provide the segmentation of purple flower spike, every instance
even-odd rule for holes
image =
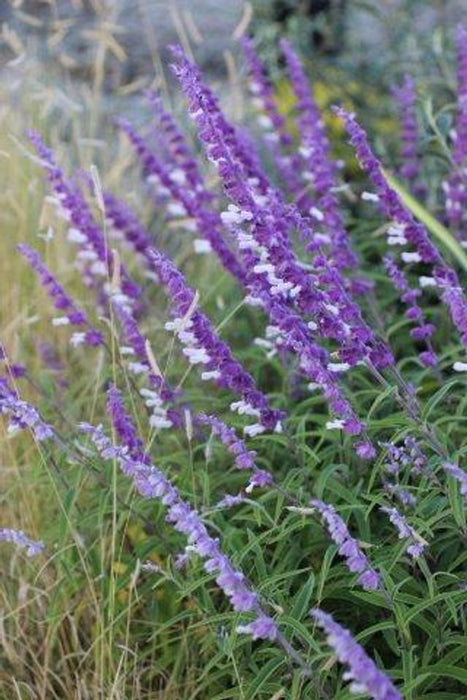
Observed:
[[[286,204],[280,191],[274,188],[245,151],[242,141],[221,111],[216,97],[205,83],[197,66],[190,62],[180,49],[174,49],[178,64],[174,70],[189,101],[189,111],[196,124],[209,159],[215,162],[226,193],[232,202],[221,216],[236,237],[248,277],[248,303],[261,305],[268,314],[272,326],[280,332],[283,348],[300,356],[300,368],[311,381],[321,389],[332,410],[340,418],[331,425],[342,428],[351,435],[359,434],[364,427],[339,389],[337,374],[347,370],[365,357],[380,368],[393,362],[392,355],[377,342],[371,329],[364,323],[360,309],[349,296],[345,282],[337,267],[326,264],[329,256],[321,254],[315,256],[312,269],[306,271],[294,253],[290,241],[294,229],[305,236],[310,233],[309,220],[304,219],[296,208]],[[312,340],[310,330],[322,339],[338,341],[338,363],[329,363],[326,351]],[[304,323],[303,315],[311,320]],[[206,358],[199,354],[199,362]]]
[[[198,414],[195,419],[199,424],[209,426],[214,434],[219,437],[221,441],[234,456],[235,462],[235,466],[239,469],[255,469],[255,464],[256,452],[248,450],[244,442],[237,435],[234,429],[226,425],[223,421],[212,415]]]
[[[419,139],[416,110],[416,88],[414,79],[409,75],[405,75],[402,85],[393,87],[393,93],[397,101],[399,109],[401,129],[401,138],[402,146],[400,154],[403,162],[400,172],[401,176],[409,181],[412,190],[416,196],[421,196],[424,192],[424,188],[417,182],[420,172],[420,166],[418,152],[418,137]]]
[[[297,154],[287,152],[292,144],[292,139],[286,128],[286,120],[279,112],[276,102],[273,88],[266,76],[266,71],[254,48],[253,41],[245,36],[241,41],[250,79],[249,87],[252,95],[252,103],[260,109],[263,113],[259,115],[257,121],[263,132],[265,142],[272,156],[274,163],[284,185],[291,194],[301,203],[308,204],[308,209],[311,205],[311,200],[303,194],[304,186],[299,174],[300,160]]]
[[[430,338],[431,334],[425,337],[422,329],[425,327],[425,317],[421,308],[417,302],[417,298],[422,295],[420,290],[411,288],[405,275],[392,257],[386,256],[383,261],[388,275],[395,287],[401,294],[401,300],[410,306],[405,314],[410,321],[416,321],[418,325],[411,331],[411,335],[414,339],[425,341],[426,349],[419,354],[419,358],[423,365],[429,367],[437,365],[437,357],[433,349]],[[434,327],[432,326],[434,332]]]
[[[267,616],[263,616],[247,625],[241,625],[236,628],[237,633],[242,634],[250,634],[254,640],[259,639],[268,639],[273,641],[277,638],[278,632],[277,627],[273,619]]]
[[[411,244],[416,251],[402,253],[402,258],[407,262],[422,262],[433,266],[433,278],[436,286],[440,288],[442,299],[450,310],[452,319],[460,334],[463,345],[467,345],[467,302],[456,273],[443,259],[439,250],[433,243],[425,227],[420,223],[416,221],[411,213],[405,206],[397,193],[389,185],[384,175],[381,164],[372,151],[365,132],[357,122],[354,114],[340,108],[335,108],[336,113],[344,120],[346,128],[360,164],[372,181],[377,191],[377,199],[382,209],[388,217],[395,222],[398,232],[398,237]]]
[[[112,257],[102,230],[97,224],[84,196],[79,188],[67,180],[62,170],[56,165],[52,151],[45,145],[37,132],[29,131],[27,134],[42,161],[47,174],[47,178],[54,195],[51,200],[56,209],[57,215],[69,223],[68,239],[78,245],[80,250],[76,258],[81,267],[84,281],[91,285],[97,283],[102,290],[104,282],[112,273]],[[122,292],[133,300],[137,300],[142,292],[130,277],[123,265],[120,270],[122,281]]]
[[[350,243],[339,208],[338,200],[335,191],[337,186],[336,165],[331,161],[329,144],[322,118],[311,91],[309,80],[299,59],[287,40],[282,40],[281,44],[287,63],[293,88],[298,100],[298,122],[301,144],[299,151],[301,155],[304,169],[311,179],[316,196],[316,202],[309,212],[328,234],[331,238],[330,250],[339,268],[356,267],[357,257],[351,248]],[[310,183],[304,182],[302,187]]]
[[[370,657],[368,657],[365,651],[355,640],[347,629],[336,623],[332,616],[318,608],[314,608],[310,613],[318,626],[327,634],[326,642],[332,648],[339,662],[349,666],[349,670],[343,675],[344,680],[351,680],[350,691],[357,694],[365,693],[375,700],[403,700],[402,696],[384,673],[378,669]]]
[[[465,213],[467,206],[467,176],[466,172],[467,158],[467,31],[464,26],[459,25],[456,32],[457,60],[458,64],[457,73],[457,112],[455,124],[453,152],[454,167],[447,180],[442,184],[446,197],[446,213],[450,226],[462,242],[467,240],[467,218]]]
[[[147,341],[141,332],[131,309],[126,304],[118,293],[111,296],[111,303],[122,329],[122,333],[127,345],[120,346],[120,353],[128,359],[127,368],[133,375],[144,375],[149,387],[141,388],[140,392],[146,406],[150,410],[149,425],[154,428],[159,429],[170,428],[174,425],[179,426],[183,424],[183,415],[179,408],[173,405],[177,395],[170,387],[158,369],[151,366],[148,356]]]
[[[173,159],[179,167],[181,171],[172,171],[172,180],[178,181],[183,184],[187,183],[195,190],[200,200],[207,202],[212,201],[212,194],[206,190],[203,177],[199,168],[197,160],[171,113],[164,108],[163,101],[157,93],[151,90],[146,90],[145,94],[154,111],[154,114],[161,131],[158,131],[162,145],[166,147]]]
[[[270,430],[280,431],[283,413],[270,407],[268,400],[258,389],[253,378],[232,355],[229,348],[219,337],[207,316],[197,309],[195,293],[188,285],[183,275],[167,256],[154,248],[147,250],[147,255],[151,261],[152,267],[165,289],[172,306],[174,319],[165,325],[167,330],[173,330],[185,347],[183,351],[190,364],[199,364],[203,365],[202,379],[215,381],[218,386],[228,388],[243,399],[230,405],[232,410],[247,415],[257,417],[257,423],[246,427],[244,432],[251,436]]]
[[[206,206],[206,197],[200,197],[196,189],[190,195],[190,190],[184,184],[180,184],[177,177],[166,166],[148,147],[142,137],[127,120],[119,119],[116,123],[122,131],[126,134],[137,153],[143,167],[144,173],[147,178],[156,178],[159,183],[170,196],[180,209],[180,213],[191,218],[195,225],[195,229],[205,238],[209,248],[214,251],[225,268],[243,284],[245,280],[245,272],[236,257],[223,238],[222,234],[223,224],[218,214]],[[120,203],[118,216],[122,217],[123,209]],[[113,214],[109,212],[113,221],[114,225],[118,225]],[[127,225],[122,221],[123,226]]]
[[[355,447],[357,455],[362,459],[369,460],[373,460],[376,456],[376,450],[374,446],[370,442],[366,441],[363,441],[356,444]]]
[[[380,510],[389,515],[389,518],[396,528],[400,539],[406,538],[410,541],[406,548],[407,553],[414,559],[418,558],[424,551],[426,544],[418,534],[407,522],[404,516],[399,513],[396,508],[381,507]]]
[[[103,459],[116,459],[123,473],[131,478],[138,492],[145,498],[160,500],[167,507],[167,519],[177,531],[185,534],[190,546],[205,562],[204,567],[207,572],[216,574],[216,582],[229,599],[234,609],[239,612],[250,611],[256,616],[248,633],[257,638],[275,639],[279,633],[274,622],[266,616],[259,603],[258,597],[246,582],[243,574],[234,568],[230,561],[221,551],[218,540],[211,536],[198,513],[185,501],[166,476],[146,459],[145,455],[140,455],[140,447],[136,437],[136,432],[128,415],[125,415],[123,405],[116,389],[111,388],[109,398],[110,416],[119,435],[129,437],[131,442],[131,448],[127,445],[114,445],[100,426],[96,428],[86,423],[79,424],[81,431],[89,436]],[[139,460],[139,456],[144,456],[144,461]]]
[[[50,297],[54,299],[54,307],[61,312],[60,316],[56,317],[52,320],[52,324],[57,326],[61,325],[88,326],[87,331],[74,333],[71,337],[70,343],[75,346],[84,342],[92,347],[103,343],[103,337],[101,333],[88,324],[89,322],[85,313],[77,308],[71,297],[67,295],[65,291],[48,269],[37,252],[25,244],[19,244],[17,247],[19,251],[25,258],[31,267],[38,275],[41,283]]]
[[[345,558],[347,566],[352,573],[358,572],[360,575],[356,581],[366,590],[375,590],[381,587],[381,580],[379,575],[371,566],[368,560],[360,548],[357,541],[351,536],[345,523],[342,519],[336,512],[333,506],[329,505],[318,499],[314,499],[310,501],[310,505],[317,509],[326,525],[331,538],[338,546],[338,553]]]
[[[0,414],[5,414],[9,416],[9,420],[8,433],[14,433],[18,430],[29,428],[37,441],[42,441],[55,437],[51,426],[44,422],[35,408],[25,401],[21,399],[15,390],[10,388],[6,379],[0,377]]]
[[[465,498],[467,498],[467,472],[466,472],[456,465],[451,463],[444,463],[443,466],[444,471],[458,481],[460,488],[461,495]]]
[[[18,547],[25,548],[28,557],[32,557],[36,556],[42,552],[44,548],[44,543],[40,541],[36,541],[32,540],[25,535],[23,531],[6,528],[0,528],[0,540],[14,544]]]

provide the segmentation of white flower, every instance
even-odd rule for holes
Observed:
[[[68,325],[70,324],[70,320],[67,316],[64,316],[60,317],[56,317],[52,319],[52,325],[55,326],[59,326]]]
[[[436,282],[434,278],[432,277],[424,276],[420,276],[419,281],[420,286],[423,288],[427,287],[436,286]]]
[[[160,416],[152,415],[149,419],[149,423],[151,427],[156,428],[169,428],[172,426],[172,422],[168,419]]]
[[[465,362],[458,361],[454,363],[453,367],[454,371],[458,372],[462,372],[467,371],[467,363]]]
[[[186,211],[185,207],[181,204],[177,202],[170,202],[167,206],[167,210],[170,215],[176,217],[181,216],[185,216],[187,212]]]
[[[256,346],[264,348],[270,350],[273,346],[273,344],[268,340],[258,337],[256,338],[255,338],[253,342]]]
[[[273,325],[270,325],[266,326],[265,334],[267,338],[275,337],[279,335],[280,335],[281,332],[279,327]]]
[[[271,119],[266,115],[258,115],[257,120],[258,124],[265,130],[273,128],[273,123]]]
[[[107,269],[106,264],[102,261],[98,260],[94,262],[93,262],[90,269],[93,274],[103,276],[107,276]]]
[[[190,328],[192,325],[192,321],[188,319],[182,318],[176,318],[171,321],[165,323],[164,328],[168,331],[173,331],[177,333],[186,329]]]
[[[190,331],[181,330],[180,332],[179,330],[178,336],[179,340],[185,345],[192,345],[196,344],[196,338],[194,334]]]
[[[309,158],[312,154],[313,153],[313,149],[309,147],[305,146],[300,146],[298,150],[300,155],[304,158]]]
[[[264,306],[264,302],[260,299],[251,295],[247,295],[244,300],[244,302],[248,305],[255,307],[262,307]]]
[[[323,221],[324,219],[324,214],[318,208],[313,206],[314,207],[311,207],[309,211],[310,215],[314,217],[315,219],[319,221]]]
[[[402,235],[398,236],[394,235],[388,235],[387,241],[388,245],[404,245],[407,243],[407,239],[403,236]]]
[[[407,263],[413,263],[411,262],[417,263],[421,261],[421,257],[419,253],[417,252],[403,252],[401,255],[402,260]]]
[[[241,224],[245,221],[249,221],[253,218],[253,214],[250,212],[241,210],[240,208],[233,204],[229,204],[227,210],[220,214],[222,220],[224,224],[228,226],[232,224]]]
[[[212,370],[214,371],[210,371],[202,372],[201,377],[201,379],[205,381],[214,380],[218,379],[221,375],[221,372],[218,370]]]
[[[244,427],[244,432],[247,436],[252,437],[253,437],[264,432],[265,430],[264,426],[258,423],[257,423]]]
[[[230,408],[233,412],[237,411],[240,415],[244,415],[259,416],[260,412],[248,403],[242,400],[240,401],[231,403]]]
[[[327,365],[327,369],[331,372],[336,373],[342,372],[347,370],[351,367],[350,366],[347,362],[342,362],[344,363],[330,363]]]
[[[81,260],[95,261],[99,258],[97,258],[97,255],[94,250],[88,249],[83,250],[79,251],[76,257]]]
[[[189,347],[182,350],[183,354],[188,357],[190,364],[207,364],[211,359],[207,352],[204,348],[197,348]]]
[[[173,170],[170,174],[170,179],[175,183],[181,185],[185,184],[186,180],[185,172],[182,169],[178,168]]]
[[[333,429],[340,429],[344,427],[345,421],[340,419],[334,419],[336,420],[326,422],[326,429],[330,430]]]
[[[200,254],[211,253],[212,251],[212,247],[209,241],[207,240],[196,238],[193,242],[195,253]]]
[[[128,364],[128,370],[133,373],[137,375],[139,374],[146,373],[149,371],[149,367],[146,365],[142,363],[137,362],[133,362]]]
[[[258,264],[253,267],[253,271],[257,274],[268,273],[273,273],[275,269],[274,267],[275,266],[270,263],[262,263]]]
[[[361,195],[362,200],[367,201],[374,202],[378,202],[380,199],[378,195],[370,192],[364,191]]]
[[[76,332],[74,333],[73,333],[70,339],[70,344],[74,347],[76,347],[84,343],[86,335],[84,332]]]

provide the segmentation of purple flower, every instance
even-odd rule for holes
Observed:
[[[129,418],[124,408],[120,393],[114,385],[108,390],[107,397],[107,410],[112,419],[112,423],[120,440],[128,449],[129,455],[134,459],[147,464],[151,463],[149,455],[145,452],[143,443],[136,433],[133,423]]]
[[[278,635],[278,629],[273,619],[267,616],[261,616],[249,624],[237,626],[236,631],[240,634],[250,634],[254,640],[259,639],[267,639],[274,641]]]
[[[456,465],[451,463],[445,462],[443,466],[444,471],[458,481],[460,488],[461,495],[467,499],[467,473]]]
[[[355,641],[350,632],[335,622],[332,616],[318,608],[311,610],[311,615],[319,627],[325,631],[327,644],[331,647],[340,663],[347,665],[349,669],[343,676],[344,680],[351,680],[350,691],[357,694],[364,693],[369,695],[375,700],[403,700],[401,696],[387,676],[377,668],[373,661],[367,655],[363,648]]]
[[[221,441],[234,456],[235,460],[235,464],[238,469],[255,469],[255,462],[256,452],[248,450],[244,442],[237,435],[234,429],[226,425],[223,421],[212,415],[198,414],[196,417],[196,422],[202,425],[209,426],[214,434],[219,437]]]
[[[384,264],[388,275],[396,288],[401,294],[401,301],[410,304],[405,316],[410,320],[418,322],[418,326],[410,331],[411,336],[416,340],[425,341],[427,349],[423,351],[419,354],[419,358],[424,366],[435,366],[437,363],[437,358],[432,346],[430,339],[436,328],[433,325],[425,323],[425,317],[421,307],[417,304],[417,299],[421,294],[420,290],[411,288],[404,273],[399,267],[394,259],[387,255],[384,259]],[[428,326],[431,332],[425,332]]]
[[[467,205],[467,178],[465,170],[467,158],[467,31],[463,26],[459,25],[456,32],[457,58],[458,65],[457,74],[457,112],[455,124],[453,152],[454,167],[447,180],[442,184],[446,197],[445,207],[449,224],[461,240],[465,241],[467,233],[465,212]]]
[[[376,456],[376,450],[370,442],[366,441],[362,441],[355,445],[355,449],[357,454],[361,459],[370,460],[374,459]]]
[[[384,175],[381,164],[371,150],[365,131],[358,124],[354,114],[348,112],[341,108],[336,108],[336,113],[343,119],[361,166],[373,182],[377,190],[378,200],[383,211],[395,222],[405,241],[413,246],[415,253],[406,253],[410,259],[425,263],[432,266],[432,272],[435,283],[441,289],[441,297],[450,310],[452,319],[460,334],[463,344],[467,346],[467,303],[459,282],[456,272],[445,262],[436,246],[432,242],[424,226],[415,220],[411,213],[404,205],[399,196],[389,185]]]
[[[135,438],[136,434],[129,417],[124,415],[123,405],[116,389],[111,388],[109,399],[110,418],[115,422],[115,429],[123,436],[130,437],[131,445],[113,445],[100,426],[96,428],[86,423],[79,424],[81,431],[89,436],[96,446],[102,457],[116,459],[123,473],[131,477],[138,492],[145,498],[157,498],[167,507],[167,521],[171,523],[176,530],[185,534],[190,545],[205,561],[205,571],[216,573],[216,581],[229,599],[234,609],[239,612],[250,611],[256,615],[255,622],[268,619],[259,604],[257,594],[250,589],[243,574],[234,568],[227,557],[222,553],[217,539],[210,536],[206,527],[198,513],[181,497],[178,491],[161,471],[147,461],[140,461],[139,445]],[[263,628],[259,625],[251,628],[250,634],[259,637],[273,639],[278,632],[272,620],[271,625]]]
[[[41,441],[54,437],[54,434],[51,426],[44,422],[35,408],[25,401],[21,399],[15,390],[10,388],[6,380],[0,377],[0,413],[5,414],[9,416],[9,421],[8,432],[13,433],[19,430],[29,428],[32,432],[36,440]]]
[[[230,508],[240,504],[244,502],[245,498],[242,494],[233,495],[227,494],[217,503],[215,507],[219,509]]]
[[[404,516],[399,513],[396,508],[382,507],[379,509],[390,516],[389,518],[396,528],[400,539],[408,539],[409,543],[406,548],[407,553],[414,559],[418,558],[424,551],[426,544],[418,534],[407,522]]]
[[[310,501],[310,505],[317,509],[328,530],[330,536],[337,545],[339,554],[345,558],[347,566],[351,572],[361,574],[356,581],[366,590],[375,590],[381,587],[381,582],[379,574],[372,568],[368,560],[360,548],[357,541],[350,534],[345,523],[336,512],[333,506],[329,505],[318,499],[314,499]]]
[[[251,39],[244,37],[241,41],[250,79],[249,86],[252,97],[252,104],[259,108],[263,113],[258,116],[257,121],[262,130],[264,140],[285,188],[289,191],[300,204],[311,206],[311,200],[303,194],[304,185],[300,177],[300,160],[298,154],[288,152],[293,141],[287,130],[286,121],[279,111],[277,106],[273,88],[266,75],[266,71],[254,48],[254,44]]]
[[[246,488],[246,492],[249,493],[256,487],[264,488],[264,487],[269,485],[273,482],[273,478],[269,471],[264,470],[256,469],[253,475],[250,477],[248,486]]]
[[[74,333],[70,339],[70,343],[76,346],[83,342],[94,347],[103,343],[103,338],[102,334],[91,326],[85,313],[78,309],[71,297],[67,295],[65,291],[48,269],[37,252],[25,244],[19,244],[17,247],[19,251],[25,258],[31,267],[38,275],[41,283],[47,292],[54,300],[54,305],[61,315],[52,320],[52,325],[66,325],[70,324],[78,327],[87,326],[87,329],[82,333]]]
[[[201,376],[206,380],[214,380],[218,386],[227,388],[241,396],[242,401],[232,404],[231,408],[243,414],[257,417],[258,422],[245,428],[245,433],[252,436],[267,430],[280,430],[283,413],[271,408],[265,395],[257,389],[254,379],[233,356],[227,344],[220,339],[207,316],[198,309],[195,293],[188,285],[183,275],[175,266],[169,258],[154,248],[147,250],[147,255],[151,262],[152,269],[157,275],[166,292],[172,306],[173,320],[165,324],[166,330],[173,330],[185,347],[183,351],[190,364],[201,364],[203,369]]]
[[[36,556],[42,552],[44,548],[44,543],[41,541],[36,541],[32,540],[25,535],[23,531],[9,528],[0,528],[0,541],[4,541],[12,543],[19,547],[26,548],[26,553],[28,557],[32,557]]]
[[[190,193],[190,189],[178,182],[170,171],[149,148],[142,137],[138,134],[131,124],[125,120],[119,119],[116,124],[125,132],[135,149],[141,161],[146,178],[156,178],[180,208],[180,213],[191,218],[195,224],[196,229],[218,256],[223,266],[243,284],[245,279],[245,272],[236,257],[223,238],[222,233],[223,224],[218,214],[206,206],[207,196],[199,194],[198,188]],[[128,229],[128,212],[124,212],[122,203],[119,203],[119,209],[116,213],[114,205],[107,197],[107,203],[111,205],[111,209],[108,213],[115,226]]]
[[[398,103],[401,127],[401,137],[402,147],[400,153],[403,163],[399,173],[410,182],[411,188],[416,196],[420,196],[424,194],[424,187],[416,183],[420,173],[420,166],[418,152],[418,137],[419,139],[416,110],[416,88],[414,79],[409,75],[405,75],[402,84],[393,88],[393,93]]]
[[[157,93],[151,90],[146,90],[145,94],[153,110],[158,126],[157,135],[161,144],[166,147],[179,169],[172,172],[172,180],[181,184],[188,183],[195,192],[199,199],[208,203],[212,200],[213,196],[206,188],[197,160],[171,113],[164,108],[163,101]]]
[[[304,173],[312,182],[316,196],[316,201],[309,212],[323,227],[330,238],[330,252],[339,268],[356,267],[357,258],[351,247],[350,243],[339,208],[338,200],[335,191],[337,186],[336,165],[331,160],[329,143],[322,118],[311,91],[309,80],[300,61],[289,43],[284,38],[281,42],[281,48],[285,55],[293,89],[297,97],[298,123],[301,144],[299,151],[303,160]],[[305,181],[301,187],[309,186],[309,181]]]
[[[69,224],[68,238],[81,248],[77,258],[80,263],[84,281],[91,285],[97,283],[102,292],[103,283],[113,272],[113,260],[102,230],[97,224],[89,207],[80,189],[67,180],[63,172],[56,164],[51,150],[43,142],[39,134],[33,131],[28,131],[27,135],[34,146],[46,171],[48,180],[54,195],[51,199],[57,211],[57,215]],[[123,265],[120,270],[122,281],[122,291],[130,299],[135,300],[139,298],[141,290],[131,279]]]
[[[262,306],[268,314],[272,325],[280,331],[284,349],[300,355],[300,368],[323,392],[332,410],[339,415],[340,424],[350,435],[362,432],[363,424],[358,420],[338,387],[335,366],[327,360],[327,353],[311,337],[310,329],[323,339],[332,339],[338,342],[339,371],[345,371],[364,358],[381,368],[393,362],[392,354],[376,341],[370,328],[364,323],[360,309],[349,296],[345,282],[337,267],[328,264],[328,255],[316,254],[310,270],[306,270],[294,254],[290,241],[293,230],[308,236],[310,225],[294,206],[287,205],[281,193],[271,185],[221,111],[217,99],[205,84],[198,68],[188,60],[181,50],[175,49],[177,63],[174,70],[189,101],[189,111],[196,123],[209,159],[215,162],[227,195],[233,202],[221,216],[236,237],[248,277],[248,302]],[[202,362],[206,359],[204,355],[196,355],[197,361]],[[311,319],[306,325],[300,316]]]

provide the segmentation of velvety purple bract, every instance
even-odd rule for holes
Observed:
[[[349,631],[337,623],[330,614],[326,613],[318,608],[313,608],[311,614],[316,623],[326,634],[326,641],[333,650],[340,663],[347,665],[349,669],[343,676],[344,680],[351,680],[350,691],[357,694],[365,693],[375,700],[403,700],[400,694],[386,675],[376,667],[374,663],[364,650],[355,640]]]

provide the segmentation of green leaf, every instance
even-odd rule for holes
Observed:
[[[315,578],[313,574],[311,573],[307,581],[297,595],[296,599],[290,614],[291,617],[299,620],[303,618],[307,612],[309,608],[311,596],[314,588]]]

